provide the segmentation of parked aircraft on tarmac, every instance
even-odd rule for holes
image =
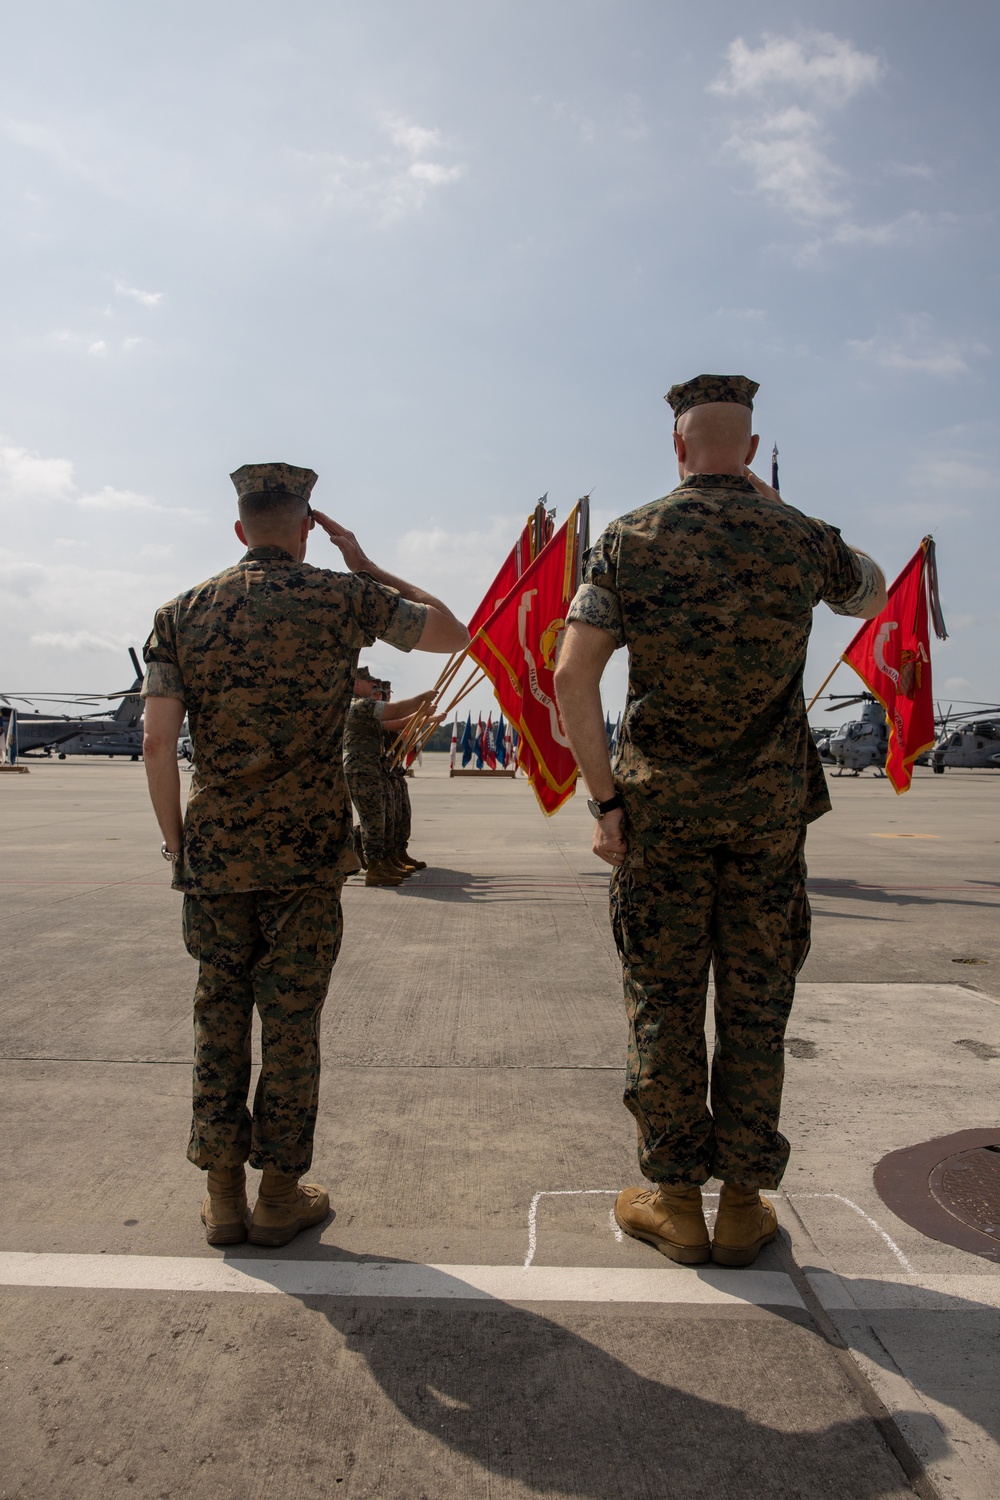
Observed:
[[[1000,767],[1000,714],[991,717],[989,710],[1000,706],[982,704],[956,714],[952,704],[945,713],[936,713],[935,723],[940,733],[933,749],[918,757],[918,764],[931,764],[935,772],[942,774],[946,767]],[[829,695],[835,700],[825,712],[832,712],[854,703],[862,703],[861,718],[843,724],[827,736],[819,728],[812,731],[822,760],[839,767],[838,776],[846,770],[856,775],[871,765],[880,776],[885,763],[888,746],[888,728],[885,711],[873,695],[867,693],[845,699],[840,695]]]
[[[888,748],[888,729],[885,712],[880,703],[870,694],[864,694],[834,703],[826,712],[832,712],[854,703],[862,703],[860,718],[841,725],[829,738],[827,750],[828,756],[838,767],[837,776],[842,775],[845,770],[856,776],[864,769],[870,766],[874,768],[877,776],[882,776]]]
[[[1000,715],[984,716],[982,707],[969,714],[956,716],[946,715],[943,719],[943,730],[930,755],[930,762],[935,773],[943,774],[946,768],[979,768],[988,767],[1000,769]]]
[[[49,715],[36,708],[29,712],[18,707],[16,729],[18,755],[34,753],[50,756],[55,751],[61,760],[70,755],[128,756],[137,761],[141,755],[143,701],[139,693],[143,675],[141,664],[133,648],[128,649],[137,678],[129,689],[110,694],[81,694],[61,696],[48,693],[26,694],[0,694],[0,701],[13,705],[43,702],[71,703],[77,706],[120,697],[121,702],[111,715]]]

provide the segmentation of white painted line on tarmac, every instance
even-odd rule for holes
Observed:
[[[38,1288],[334,1296],[350,1299],[373,1298],[442,1299],[452,1301],[628,1303],[687,1305],[739,1305],[804,1307],[800,1297],[786,1273],[712,1268],[623,1268],[423,1265],[412,1263],[270,1260],[0,1252],[0,1285]]]
[[[774,1190],[769,1196],[779,1199],[784,1198],[792,1203],[801,1198],[835,1200],[849,1208],[873,1229],[893,1254],[906,1273],[915,1273],[915,1268],[900,1248],[879,1223],[856,1203],[843,1195],[831,1192],[790,1192]],[[543,1190],[535,1193],[530,1202],[528,1216],[528,1244],[524,1267],[532,1266],[537,1249],[537,1219],[541,1198],[559,1196],[616,1196],[620,1189],[589,1189],[585,1190]],[[623,1235],[615,1220],[613,1207],[609,1214],[610,1226],[618,1243],[623,1242]],[[702,1199],[716,1199],[720,1197],[719,1191],[703,1191]]]
[[[900,1248],[884,1229],[865,1211],[857,1204],[841,1194],[833,1193],[797,1192],[784,1194],[793,1205],[798,1198],[829,1199],[839,1201],[851,1209],[872,1227],[895,1256],[905,1271],[909,1273],[915,1273],[915,1268]]]
[[[908,1275],[844,1276],[824,1271],[806,1271],[806,1276],[825,1309],[830,1312],[854,1311],[925,1310],[979,1311],[985,1308],[1000,1309],[1000,1274],[953,1274],[915,1273]]]
[[[535,1193],[530,1202],[528,1216],[528,1246],[525,1260],[523,1264],[525,1268],[531,1267],[537,1247],[537,1215],[539,1202],[543,1197],[562,1196],[617,1196],[619,1189],[590,1189],[588,1190],[543,1190]],[[616,1237],[620,1242],[622,1235],[614,1220],[613,1208],[610,1215],[613,1228],[617,1231]]]

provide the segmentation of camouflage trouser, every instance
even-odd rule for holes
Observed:
[[[363,851],[368,863],[385,859],[390,847],[387,837],[388,801],[384,776],[377,762],[370,763],[353,759],[345,761],[345,770],[351,798],[357,809],[361,827]]]
[[[616,942],[621,956],[630,1033],[625,1104],[637,1120],[640,1168],[648,1179],[669,1183],[704,1183],[711,1176],[749,1186],[776,1188],[784,1172],[790,1147],[778,1128],[784,1066],[783,1038],[793,998],[795,978],[809,950],[810,914],[805,885],[804,828],[792,828],[758,839],[705,848],[675,843],[629,854],[611,881],[611,913]],[[705,1008],[710,966],[714,972],[716,1040],[711,1072],[711,1107],[709,1111]]]
[[[406,777],[394,772],[389,777],[391,816],[391,837],[387,835],[391,851],[398,851],[406,850],[411,831],[411,808],[408,785]]]
[[[234,1166],[248,1160],[255,1169],[271,1166],[283,1172],[301,1174],[310,1165],[319,1091],[320,1063],[319,1020],[343,934],[339,886],[184,897],[183,932],[188,952],[200,962],[194,1005],[195,1053],[192,1126],[187,1158],[201,1168]],[[255,1006],[260,1016],[262,1066],[251,1115],[247,1107],[251,1068],[251,1024]]]

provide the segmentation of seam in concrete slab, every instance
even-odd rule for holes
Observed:
[[[779,1235],[777,1250],[793,1285],[799,1293],[820,1335],[832,1352],[840,1368],[876,1427],[884,1443],[895,1458],[912,1490],[923,1500],[945,1500],[930,1479],[920,1458],[911,1447],[890,1410],[885,1404],[856,1361],[848,1345],[823,1305],[808,1277],[796,1261],[788,1241]],[[804,1233],[809,1234],[800,1217],[796,1214]]]

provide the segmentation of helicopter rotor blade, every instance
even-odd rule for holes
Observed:
[[[868,695],[862,695],[837,702],[823,711],[827,712],[833,712],[857,703],[868,701]]]

